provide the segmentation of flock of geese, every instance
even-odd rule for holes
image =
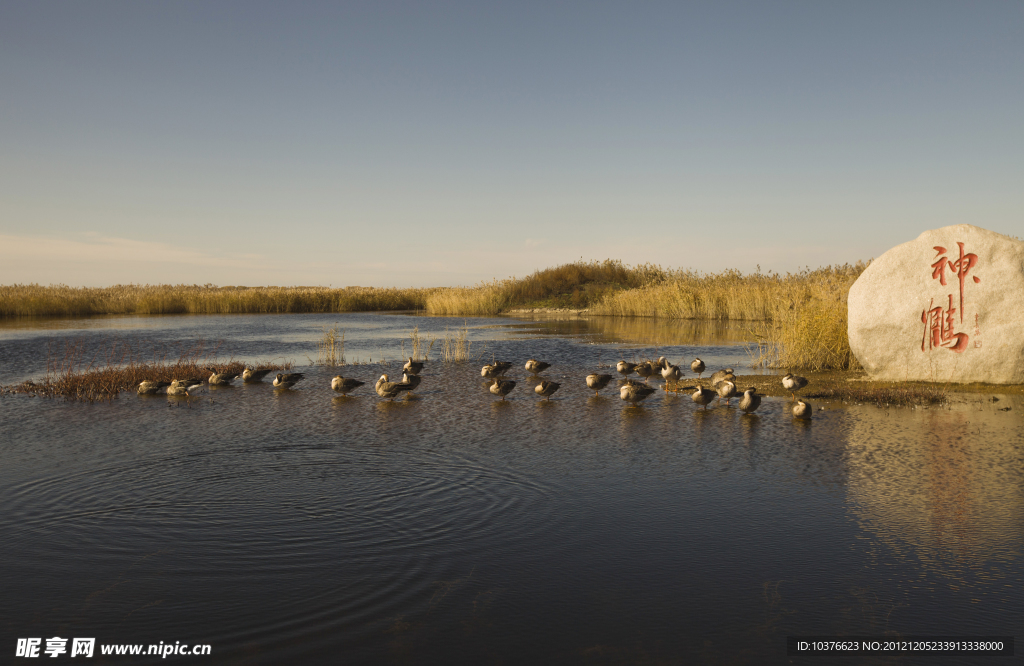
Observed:
[[[656,361],[650,360],[638,363],[619,361],[615,368],[623,377],[619,382],[619,395],[622,400],[636,405],[658,391],[647,383],[649,378],[659,374],[666,382],[666,390],[673,383],[678,383],[684,374],[680,367],[661,357]],[[137,390],[138,394],[154,394],[165,388],[169,396],[188,396],[189,392],[207,383],[212,386],[225,386],[241,376],[244,383],[260,383],[273,370],[255,370],[247,368],[241,373],[220,373],[214,368],[205,368],[211,374],[206,380],[195,378],[168,382],[148,380],[141,382]],[[715,400],[729,402],[738,394],[733,367],[713,372],[709,380],[710,389],[700,385],[706,366],[700,358],[695,358],[689,369],[698,376],[698,383],[691,399],[705,410]],[[412,393],[420,384],[424,363],[409,357],[402,369],[402,381],[393,383],[385,372],[375,383],[375,391],[383,399],[393,400],[403,393]],[[495,361],[481,368],[481,376],[488,380],[489,391],[503,400],[518,384],[504,376],[513,366],[512,362]],[[811,419],[814,410],[809,403],[796,397],[796,392],[808,385],[807,379],[787,373],[782,379],[782,386],[793,395],[792,415],[798,419]],[[762,396],[752,387],[744,390],[737,406],[745,413],[753,413],[760,406]],[[331,389],[345,396],[367,382],[338,375],[331,380]],[[592,373],[586,376],[586,386],[598,394],[611,383],[613,375]],[[272,385],[279,389],[289,389],[305,377],[302,373],[277,373]],[[535,393],[547,400],[561,387],[559,383],[542,379],[534,388]],[[529,359],[524,368],[535,377],[552,366],[546,362]],[[643,382],[631,377],[634,372]]]

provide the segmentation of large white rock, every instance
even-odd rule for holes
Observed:
[[[849,339],[852,351],[871,377],[882,380],[912,380],[942,382],[1024,383],[1024,242],[971,225],[955,225],[922,233],[917,239],[891,249],[870,264],[849,291]]]

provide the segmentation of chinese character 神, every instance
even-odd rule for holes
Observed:
[[[947,285],[945,271],[948,266],[958,278],[960,295],[960,322],[963,323],[964,282],[968,273],[978,262],[978,256],[972,253],[964,254],[964,243],[958,242],[960,258],[955,261],[950,261],[944,256],[947,251],[945,247],[937,246],[933,247],[937,252],[938,260],[930,266],[933,268],[932,279],[938,278],[943,286]],[[980,278],[972,275],[973,282],[980,283]]]

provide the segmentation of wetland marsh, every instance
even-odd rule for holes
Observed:
[[[687,396],[660,391],[636,409],[609,392],[594,397],[582,377],[619,360],[663,355],[676,362],[702,357],[710,371],[728,366],[751,373],[742,324],[619,318],[437,318],[400,313],[122,317],[0,321],[0,385],[41,377],[48,351],[74,340],[100,352],[113,340],[167,353],[200,339],[215,343],[223,360],[292,362],[307,378],[291,391],[275,391],[269,383],[208,388],[188,403],[129,393],[94,403],[0,395],[0,563],[0,625],[8,645],[23,636],[96,636],[98,643],[190,642],[213,646],[204,663],[787,663],[786,635],[1014,635],[1024,624],[1024,397],[1015,392],[953,393],[945,405],[911,408],[811,399],[817,410],[812,422],[793,421],[781,389],[749,417],[723,405],[700,411]],[[415,395],[392,403],[380,400],[369,385],[383,372],[398,373],[414,327],[426,340],[462,326],[468,324],[472,361],[443,364],[435,344]],[[489,394],[478,371],[491,358],[512,360],[519,387],[502,403]],[[345,332],[345,367],[310,365],[324,328],[336,325]],[[550,402],[539,400],[522,365],[531,356],[554,364],[543,376],[563,384]],[[885,663],[992,663],[992,659],[950,655],[891,659]],[[329,378],[338,373],[371,383],[346,398],[330,391]],[[777,382],[774,371],[749,378],[753,382]]]

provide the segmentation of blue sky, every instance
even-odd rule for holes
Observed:
[[[728,268],[787,271],[872,258],[930,228],[965,222],[1015,236],[1024,236],[1024,4],[1019,2],[515,3],[3,2],[0,12],[0,281],[102,286],[117,283],[297,284],[399,286],[471,284],[577,260],[612,258],[713,272]]]

